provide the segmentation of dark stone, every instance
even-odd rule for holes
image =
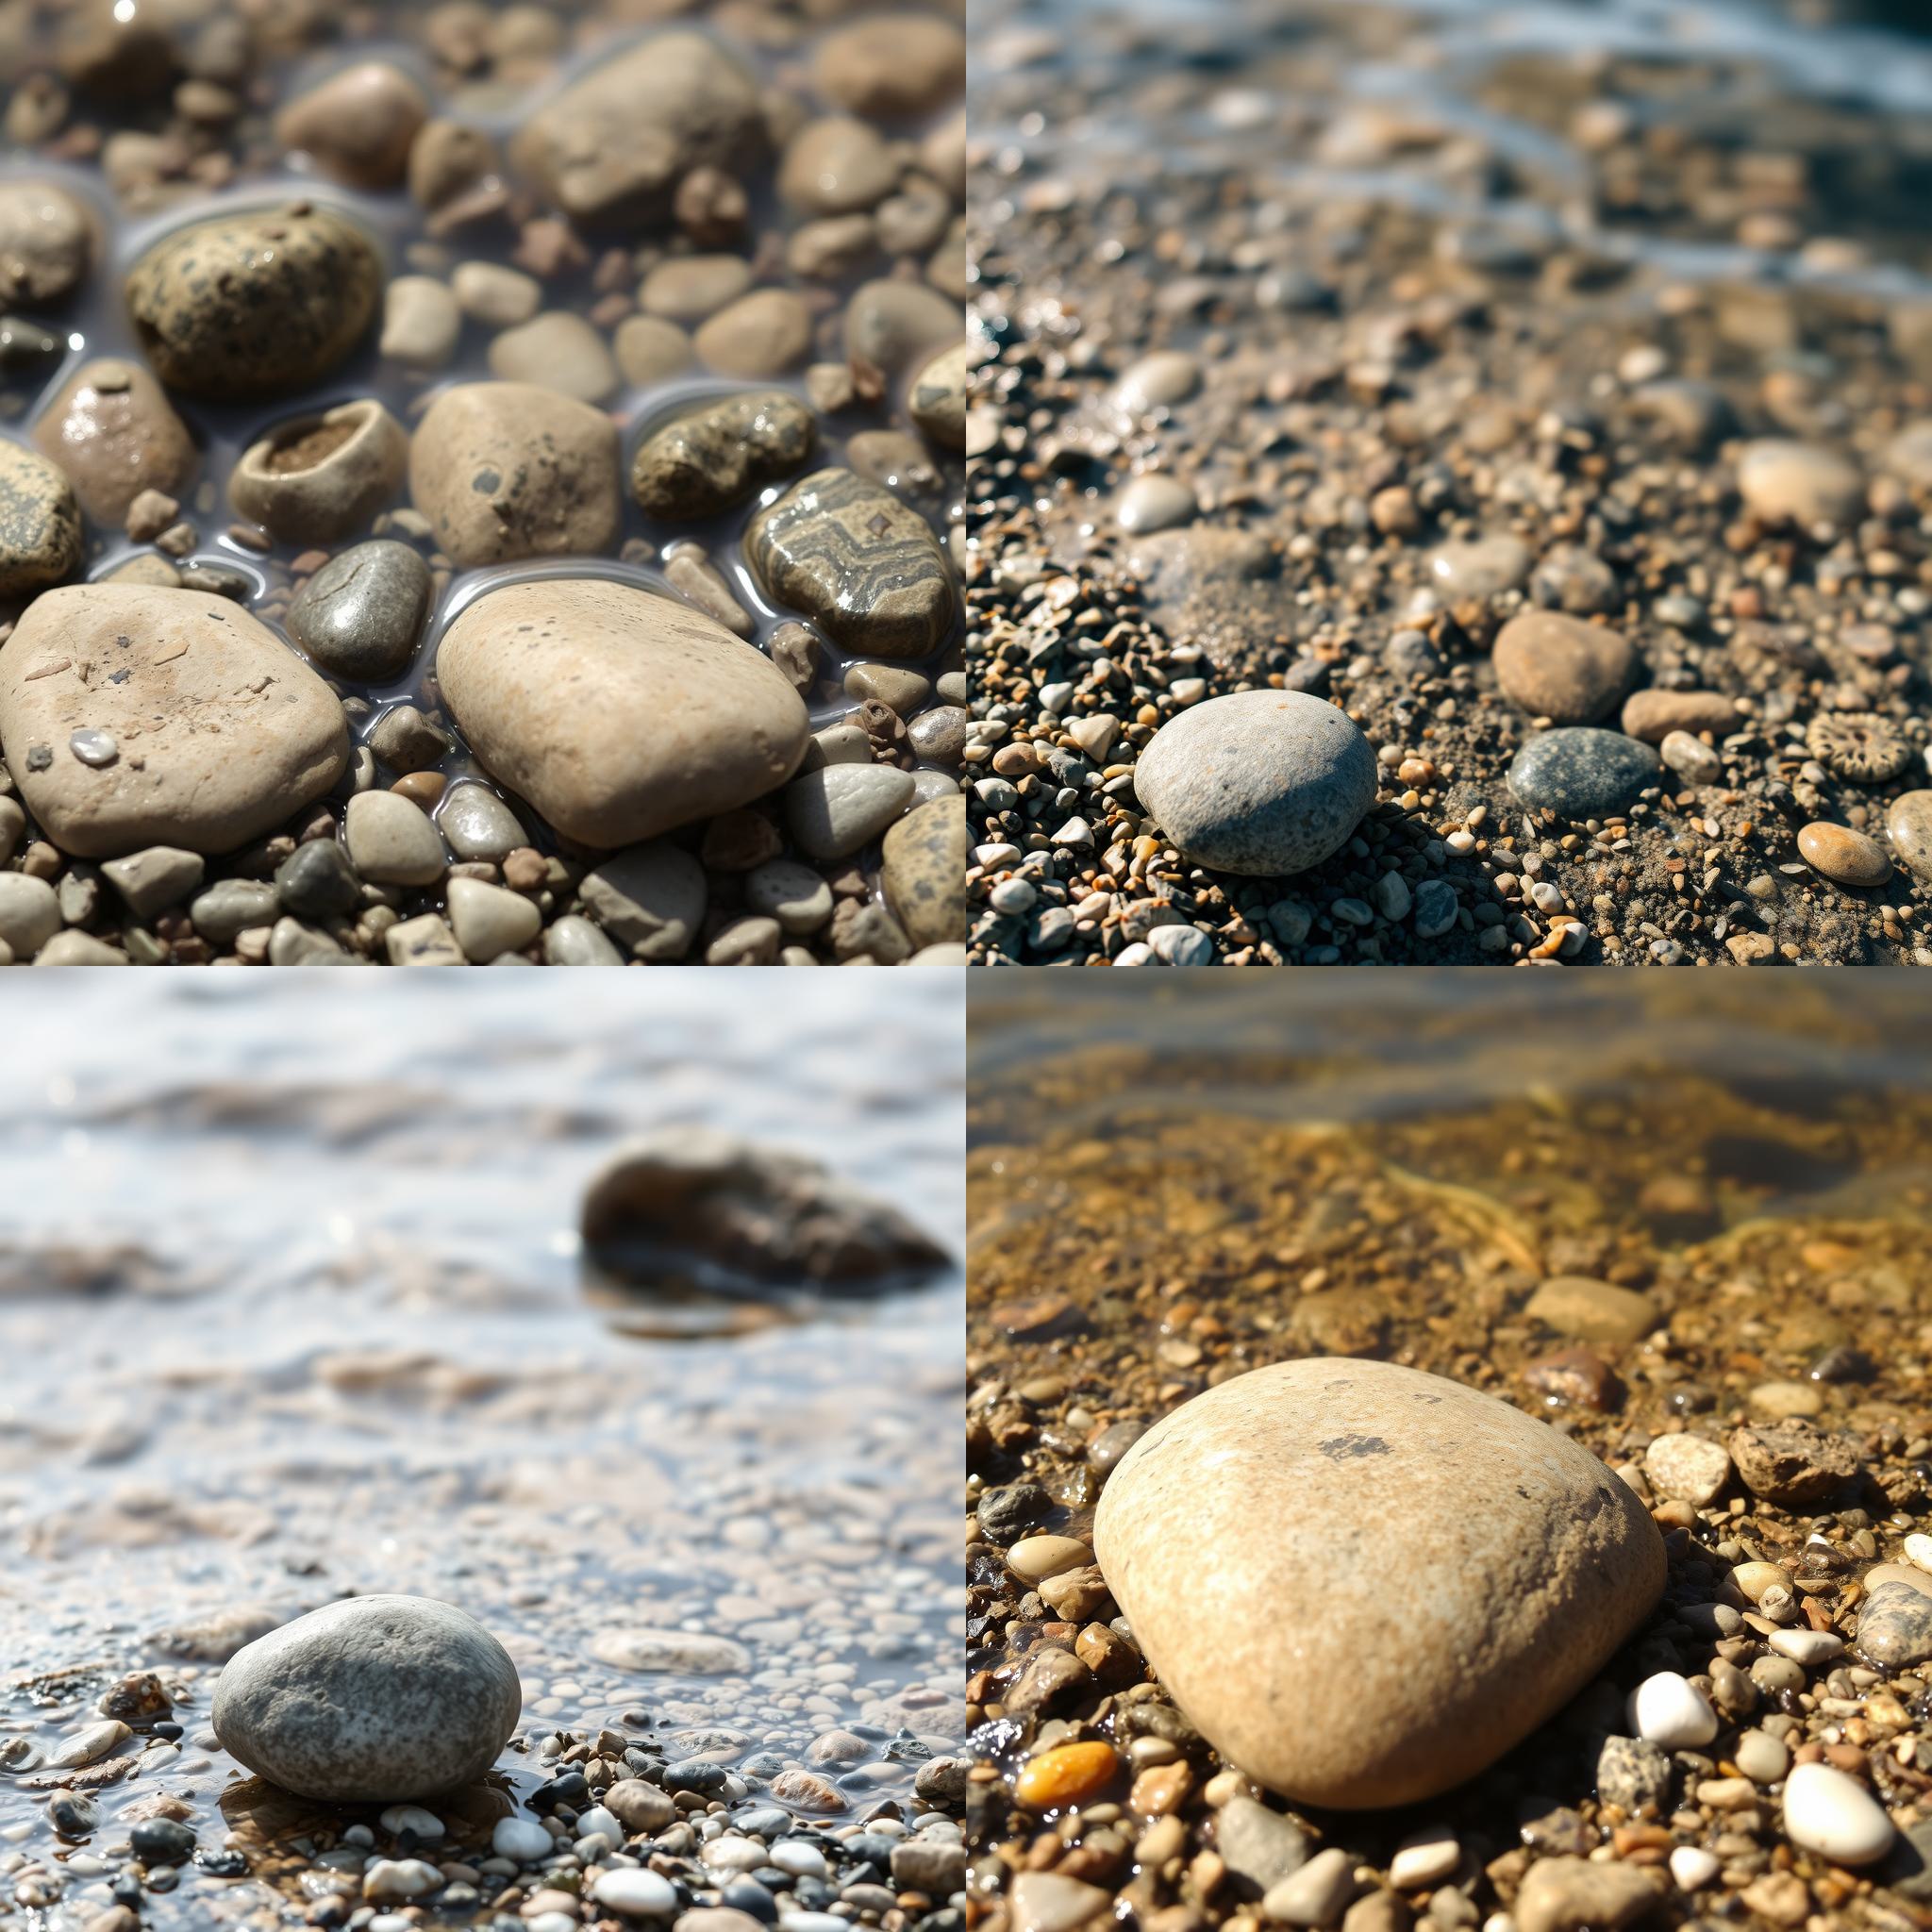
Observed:
[[[360,905],[361,886],[341,846],[334,840],[317,839],[305,841],[278,868],[274,878],[277,895],[286,912],[304,920],[325,920],[349,913]]]
[[[706,1794],[723,1789],[726,1774],[723,1766],[699,1759],[686,1759],[667,1764],[660,1777],[665,1790],[675,1792],[681,1790]]]
[[[990,1541],[1003,1545],[1012,1542],[1043,1519],[1053,1505],[1045,1491],[1035,1483],[1018,1482],[1003,1488],[988,1490],[981,1495],[976,1511],[981,1530]]]
[[[649,434],[638,448],[631,471],[632,496],[647,513],[666,520],[701,519],[746,501],[765,485],[796,473],[810,457],[816,436],[812,412],[790,394],[775,391],[738,394],[678,417]]]
[[[1521,803],[1534,809],[1547,808],[1571,821],[1608,818],[1627,809],[1646,787],[1658,782],[1661,764],[1654,749],[1617,731],[1583,726],[1555,729],[1530,738],[1512,762],[1507,775],[1510,791]]]
[[[170,1819],[155,1819],[139,1822],[130,1830],[130,1841],[136,1857],[145,1865],[180,1865],[192,1856],[195,1846],[195,1833],[183,1824]]]
[[[427,563],[412,546],[391,540],[377,540],[352,546],[331,558],[303,586],[291,606],[287,621],[291,637],[324,672],[344,679],[367,683],[399,678],[408,668],[432,599],[432,578]]]

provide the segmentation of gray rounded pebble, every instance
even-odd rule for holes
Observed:
[[[1628,809],[1644,788],[1657,782],[1662,766],[1653,748],[1614,730],[1581,726],[1555,729],[1530,738],[1512,762],[1507,775],[1510,791],[1521,803],[1533,808],[1548,808],[1572,821],[1605,818]]]
[[[376,540],[352,546],[331,558],[303,586],[289,608],[288,627],[296,643],[326,673],[350,680],[371,682],[396,678],[408,668],[431,601],[432,582],[428,565],[413,547],[392,540]]]

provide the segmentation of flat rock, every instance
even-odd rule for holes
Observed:
[[[1577,1275],[1552,1276],[1541,1284],[1524,1309],[1528,1316],[1572,1340],[1627,1344],[1641,1339],[1659,1322],[1657,1307],[1645,1294],[1591,1277]]]
[[[173,231],[156,242],[137,260],[127,278],[126,300],[144,353],[162,383],[191,394],[220,398],[281,392],[318,381],[342,362],[368,330],[380,306],[383,271],[376,250],[364,230],[335,208],[305,202],[272,209],[227,213]]]
[[[583,905],[600,928],[639,958],[655,962],[672,962],[686,956],[706,911],[708,889],[703,867],[695,857],[667,841],[650,841],[614,854],[586,874],[578,890]]]
[[[614,547],[622,516],[617,429],[602,411],[549,389],[524,383],[493,382],[460,385],[438,395],[411,438],[408,470],[411,501],[432,522],[440,544],[457,563],[465,567],[535,557],[598,554]]]
[[[1541,1858],[1529,1868],[1517,1895],[1512,1912],[1518,1932],[1618,1932],[1656,1912],[1664,1900],[1661,1884],[1649,1871],[1632,1865],[1567,1856]]]
[[[1613,708],[1630,680],[1636,662],[1634,650],[1617,631],[1557,611],[1537,610],[1513,618],[1497,636],[1491,656],[1498,685],[1505,695],[1534,716],[1549,718],[1557,725],[1588,724]]]
[[[1824,821],[1813,821],[1801,827],[1796,842],[1800,856],[1816,871],[1836,883],[1857,890],[1869,890],[1885,884],[1892,874],[1891,861],[1878,841],[1854,829]]]
[[[0,437],[0,598],[25,598],[75,573],[82,557],[82,533],[79,508],[67,477],[53,463],[18,443]]]
[[[967,830],[964,795],[956,792],[917,806],[885,831],[882,849],[882,883],[887,902],[915,947],[962,940],[966,930],[965,877],[967,866]]]
[[[489,1773],[521,1716],[522,1691],[514,1663],[494,1638],[466,1611],[428,1598],[374,1594],[337,1602],[305,1615],[245,1646],[224,1667],[212,1699],[212,1725],[224,1748],[248,1768],[298,1795],[326,1802],[390,1803],[430,1796],[476,1781]]]
[[[810,1290],[833,1293],[874,1293],[911,1284],[949,1265],[949,1256],[896,1208],[846,1182],[813,1158],[710,1129],[685,1126],[634,1139],[620,1148],[589,1183],[579,1219],[585,1252],[608,1274],[640,1287],[759,1294],[775,1290]]]
[[[1338,708],[1311,694],[1270,690],[1235,693],[1200,703],[1163,724],[1141,754],[1134,769],[1135,791],[1163,831],[1192,862],[1217,870],[1264,877],[1301,872],[1328,858],[1346,842],[1376,798],[1377,774],[1374,753],[1360,730]]]
[[[744,539],[745,557],[772,601],[815,619],[832,640],[849,652],[897,659],[923,657],[941,644],[956,620],[957,594],[946,558],[926,522],[889,491],[843,469],[827,467],[804,478],[752,520]]]
[[[196,591],[98,583],[46,591],[31,605],[0,653],[0,741],[22,799],[46,836],[64,851],[84,858],[111,858],[156,844],[206,854],[228,852],[275,827],[333,787],[348,763],[348,734],[341,705],[324,683],[274,632],[225,597]]]
[[[1158,1422],[1123,1457],[1102,1493],[1094,1526],[1096,1556],[1141,1648],[1182,1709],[1235,1766],[1295,1801],[1342,1808],[1397,1806],[1435,1795],[1473,1776],[1563,1706],[1597,1672],[1659,1598],[1666,1572],[1662,1540],[1637,1497],[1588,1451],[1495,1397],[1386,1362],[1314,1357],[1236,1375]]]
[[[746,501],[766,485],[796,472],[810,458],[817,424],[810,410],[785,391],[764,391],[735,395],[681,415],[649,434],[637,449],[630,474],[631,494],[645,513],[673,521],[712,516]]]
[[[591,1657],[612,1668],[641,1673],[661,1672],[686,1675],[728,1675],[745,1674],[751,1667],[751,1653],[732,1640],[706,1633],[647,1627],[630,1626],[600,1630],[585,1645]]]
[[[410,665],[432,598],[432,578],[427,563],[412,546],[393,540],[380,539],[352,546],[331,558],[296,592],[286,620],[291,635],[314,662],[333,675],[358,682],[379,682],[399,677]]]
[[[764,128],[757,80],[717,42],[699,33],[678,30],[657,34],[598,63],[529,116],[510,145],[510,158],[517,169],[536,181],[565,216],[586,227],[630,230],[668,222],[677,184],[694,168],[708,164],[734,174],[764,151]]]
[[[1451,602],[1479,601],[1523,586],[1528,580],[1533,559],[1526,542],[1512,534],[1504,532],[1479,538],[1442,543],[1430,552],[1427,559],[1430,581],[1442,597]]]
[[[479,760],[564,835],[599,850],[621,847],[742,805],[784,783],[805,754],[809,721],[795,690],[761,653],[683,603],[603,578],[554,578],[508,586],[477,598],[449,625],[438,649],[438,673],[444,700]]]
[[[1507,775],[1510,791],[1522,804],[1574,821],[1610,818],[1629,808],[1645,788],[1657,783],[1663,768],[1654,749],[1619,732],[1579,725],[1533,735],[1512,760]]]
[[[1624,734],[1657,745],[1674,731],[1680,731],[1695,735],[1708,731],[1717,740],[1739,729],[1740,721],[1736,701],[1719,692],[1646,688],[1632,693],[1624,703],[1619,723]]]

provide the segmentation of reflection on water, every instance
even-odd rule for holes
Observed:
[[[245,1606],[282,1615],[349,1591],[414,1591],[463,1603],[504,1639],[525,1678],[525,1723],[502,1765],[517,1787],[541,1779],[545,1736],[632,1718],[666,1741],[697,1725],[793,1763],[832,1724],[872,1726],[875,1760],[846,1774],[852,1807],[898,1792],[957,1720],[957,1564],[941,1508],[957,1482],[958,1278],[823,1321],[673,1345],[625,1337],[580,1290],[575,1220],[583,1181],[625,1132],[704,1124],[810,1152],[898,1207],[954,1255],[960,1250],[958,991],[922,978],[824,980],[783,1009],[734,997],[722,974],[591,975],[569,1001],[531,1001],[506,978],[425,988],[387,979],[115,984],[56,974],[17,988],[0,1095],[7,1204],[0,1215],[0,1499],[9,1551],[0,1637],[12,1669],[0,1698],[0,1833],[35,1859],[55,1856],[38,1754],[89,1719],[103,1684],[138,1667],[179,1684],[184,1737],[98,1793],[108,1844],[122,1805],[160,1788],[187,1798],[205,1850],[252,1812],[281,1819],[272,1794],[236,1790],[232,1764],[206,1746],[208,1657]],[[642,1628],[728,1635],[752,1655],[743,1675],[614,1670],[609,1633]],[[205,1924],[213,1883],[184,1878],[180,1893],[142,1904],[150,1923]],[[59,1854],[81,1898],[96,1845]]]

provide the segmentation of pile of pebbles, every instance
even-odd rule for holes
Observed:
[[[984,361],[971,415],[971,958],[987,964],[1909,962],[1932,961],[1927,612],[1932,607],[1932,278],[1911,204],[1916,125],[1876,97],[1826,97],[1798,42],[1674,38],[1621,58],[1615,22],[1592,18],[1557,52],[1528,17],[1483,9],[1478,29],[1391,7],[1243,10],[1217,38],[1180,15],[1162,23],[1163,62],[1143,18],[1097,12],[1074,39],[1045,10],[1014,4],[993,16],[974,75],[972,341]],[[1845,72],[1824,24],[1817,66]]]
[[[641,32],[628,11],[449,5],[339,28],[323,10],[208,8],[178,22],[89,6],[25,38],[4,125],[19,160],[0,192],[0,961],[48,963],[946,963],[961,957],[965,697],[958,582],[964,438],[963,32],[946,10],[805,8],[768,1]]]
[[[1642,1076],[1559,1096],[1419,1105],[1374,1126],[1293,1128],[1240,1103],[1253,1055],[1189,1057],[1184,1093],[1151,1055],[1109,1050],[1009,1064],[974,1097],[968,1444],[970,1881],[990,1932],[1072,1932],[1116,1923],[1221,1928],[1565,1932],[1651,1924],[1891,1929],[1919,1924],[1932,1900],[1932,1436],[1924,1283],[1932,1245],[1921,1176],[1932,1113],[1920,1094],[1730,1084],[1647,1062]],[[1546,1696],[1551,1713],[1510,1748],[1508,1713]],[[1483,1459],[1512,1440],[1520,1475],[1505,1481]],[[1441,1402],[1418,1369],[1464,1386]]]

